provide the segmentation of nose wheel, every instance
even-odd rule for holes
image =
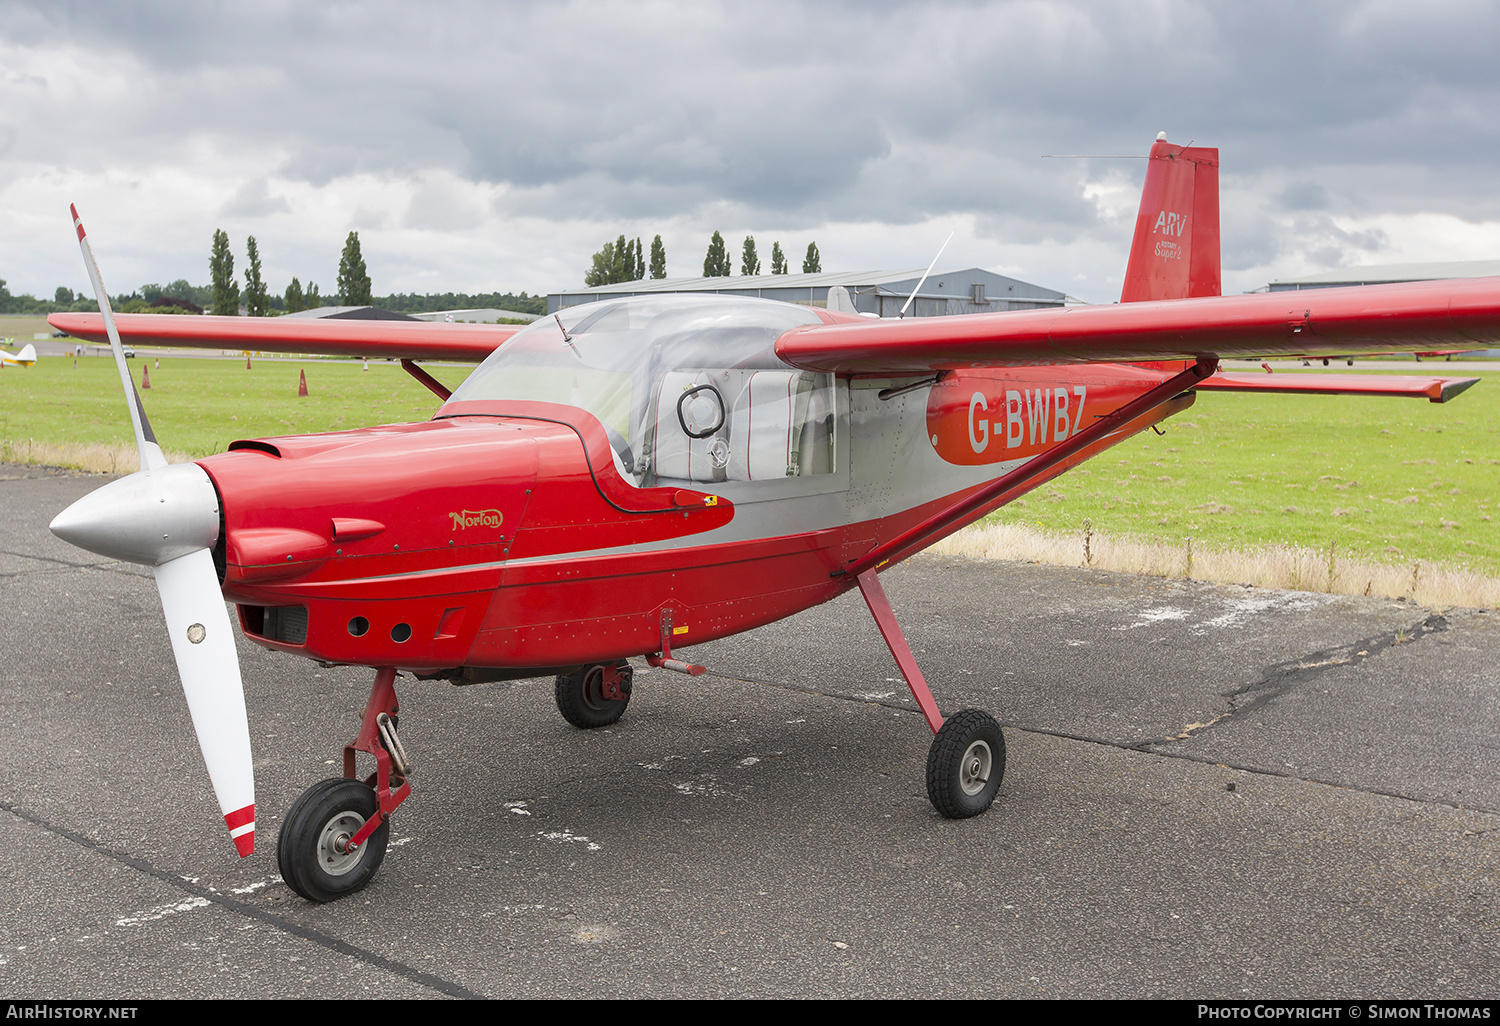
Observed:
[[[331,902],[363,888],[377,872],[387,850],[390,816],[412,791],[408,776],[412,765],[395,730],[399,707],[394,688],[395,668],[378,667],[357,738],[344,749],[345,776],[321,781],[302,793],[289,810],[278,840],[277,859],[282,878],[298,894],[313,902]],[[356,755],[359,751],[375,758],[377,771],[360,781],[356,773]]]
[[[289,810],[280,835],[277,852],[278,866],[285,882],[302,897],[314,902],[330,902],[359,890],[369,882],[383,861],[389,837],[389,821],[384,822],[359,845],[351,844],[370,818],[378,813],[380,803],[373,789],[360,781],[334,777],[306,789]]]

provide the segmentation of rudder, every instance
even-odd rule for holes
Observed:
[[[1221,295],[1221,282],[1218,172],[1219,152],[1217,148],[1173,146],[1161,134],[1153,145],[1120,302],[1162,300]]]

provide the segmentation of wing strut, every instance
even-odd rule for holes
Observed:
[[[404,370],[445,402],[451,397],[453,392],[436,380],[433,376],[410,359],[402,358],[400,362]]]

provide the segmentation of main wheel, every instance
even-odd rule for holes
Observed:
[[[973,817],[987,811],[997,794],[1005,769],[1005,745],[999,723],[986,712],[967,708],[948,718],[935,736],[929,750],[927,765],[927,787],[930,800],[940,814],[952,819]]]
[[[633,671],[628,662],[622,661],[615,666],[620,675],[620,691],[623,697],[619,699],[610,698],[604,692],[604,665],[594,665],[556,677],[555,700],[560,713],[571,724],[582,729],[592,729],[612,724],[619,720],[628,704],[632,683]]]
[[[378,870],[386,851],[389,835],[389,822],[382,823],[354,853],[347,850],[348,842],[378,810],[379,804],[374,790],[362,782],[345,778],[334,778],[317,783],[302,793],[289,811],[279,837],[277,855],[281,874],[286,883],[302,897],[315,902],[330,902],[363,888]]]

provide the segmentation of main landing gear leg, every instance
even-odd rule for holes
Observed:
[[[283,879],[296,892],[311,901],[329,902],[363,888],[378,870],[387,848],[390,814],[412,792],[407,776],[411,765],[396,733],[399,704],[394,690],[395,668],[378,668],[358,737],[344,751],[344,777],[325,780],[307,789],[290,808],[278,842],[278,863]],[[363,781],[356,778],[356,753],[362,751],[375,757],[377,770]]]
[[[927,787],[930,800],[939,813],[948,818],[967,818],[986,812],[998,792],[1005,768],[1005,748],[1001,728],[991,715],[977,709],[965,709],[944,720],[898,624],[874,567],[859,574],[856,582],[915,699],[934,735],[927,762]]]
[[[569,673],[556,676],[555,699],[558,710],[569,723],[581,729],[593,729],[609,725],[619,720],[627,707],[632,689],[633,671],[627,660],[616,663],[583,666]]]

